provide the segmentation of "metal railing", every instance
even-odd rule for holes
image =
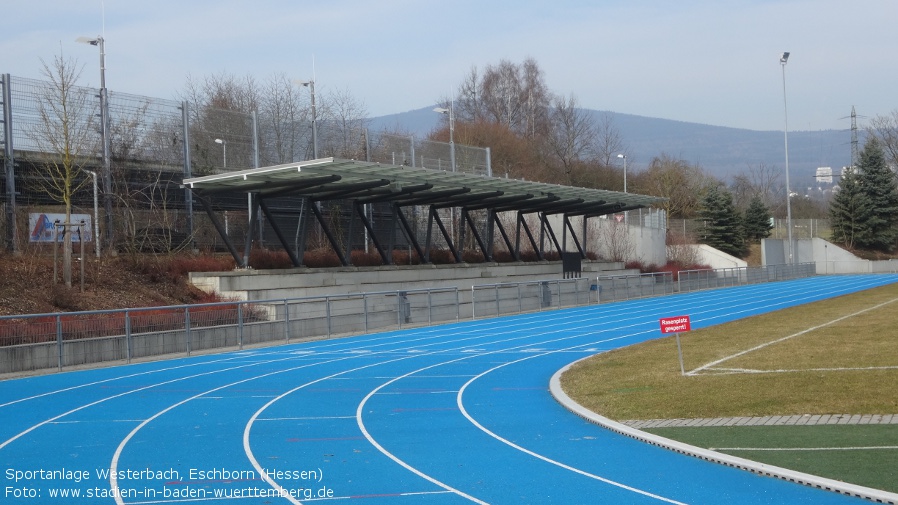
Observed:
[[[673,281],[674,277],[672,272],[657,272],[657,273],[599,276],[595,285],[598,297],[601,301],[609,302],[672,294],[676,292],[676,285]]]
[[[677,278],[677,292],[682,292],[768,282],[806,277],[816,275],[816,263],[807,263],[772,265],[760,267],[740,267],[716,269],[708,269],[679,271]]]
[[[0,374],[82,366],[106,362],[128,362],[162,356],[188,356],[201,352],[294,342],[460,321],[463,314],[471,313],[471,319],[541,311],[753,283],[775,281],[815,275],[815,264],[793,265],[654,273],[477,285],[467,291],[455,287],[373,292],[259,301],[232,301],[206,304],[64,313],[0,316]]]
[[[471,287],[471,308],[472,320],[481,317],[497,317],[505,315],[582,305],[592,304],[590,278],[574,278],[572,279],[533,281],[476,285]],[[595,304],[600,301],[596,297]]]

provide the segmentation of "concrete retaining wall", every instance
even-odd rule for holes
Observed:
[[[526,263],[494,263],[451,265],[427,265],[329,268],[325,269],[241,270],[207,273],[190,273],[190,282],[207,292],[216,292],[226,297],[241,300],[265,300],[337,295],[351,293],[446,288],[450,287],[469,291],[474,285],[559,279],[563,277],[561,261],[547,262]],[[583,261],[583,276],[590,277],[625,271],[623,262],[601,262]]]

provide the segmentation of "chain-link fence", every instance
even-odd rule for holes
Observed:
[[[2,128],[3,174],[0,184],[4,212],[0,224],[8,244],[20,246],[28,240],[27,217],[30,212],[61,212],[58,195],[39,189],[49,167],[66,151],[77,153],[74,211],[81,214],[96,214],[99,221],[116,232],[110,237],[120,249],[157,249],[185,247],[217,248],[221,241],[197,223],[189,194],[179,186],[183,178],[309,160],[317,150],[318,157],[335,157],[442,170],[490,174],[489,150],[367,130],[363,117],[347,121],[314,117],[315,136],[310,110],[297,110],[288,115],[270,109],[249,113],[186,101],[176,101],[109,91],[106,99],[109,173],[104,168],[100,89],[73,86],[65,96],[78,107],[71,120],[84,133],[62,148],[55,133],[63,120],[53,109],[61,99],[61,90],[51,82],[4,75],[0,81],[4,91]],[[222,221],[229,220],[237,232],[248,217],[234,215],[247,208],[244,198],[217,199],[214,211]],[[301,205],[301,198],[283,198],[278,203],[281,218],[295,217]],[[94,211],[90,170],[99,174],[100,208]],[[270,235],[263,219],[259,237]]]
[[[829,241],[831,234],[830,219],[792,219],[792,232],[794,240],[800,239],[821,238]],[[705,221],[698,219],[668,219],[670,233],[678,237],[685,237],[690,240],[701,236],[705,228]],[[782,239],[787,238],[789,228],[787,219],[772,219],[772,225],[769,238],[775,238]]]

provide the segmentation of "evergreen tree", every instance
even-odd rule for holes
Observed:
[[[744,216],[744,226],[745,238],[750,241],[758,241],[769,236],[772,228],[770,221],[770,212],[768,208],[760,197],[756,195],[751,200]]]
[[[701,238],[702,242],[731,255],[741,257],[745,252],[743,225],[741,217],[734,207],[732,196],[727,190],[712,185],[703,199],[700,214],[705,223]]]
[[[861,212],[860,208],[863,196],[856,171],[854,167],[849,167],[843,175],[839,184],[840,189],[835,194],[831,203],[829,212],[831,221],[833,242],[851,248],[855,247],[861,224],[859,220]]]
[[[876,137],[871,136],[860,153],[858,179],[863,197],[860,203],[860,217],[862,225],[856,239],[857,246],[864,249],[883,251],[889,251],[894,248],[897,236],[895,226],[898,215],[898,188],[894,174],[887,164],[885,154],[880,143]]]

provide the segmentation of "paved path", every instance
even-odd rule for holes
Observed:
[[[806,415],[739,417],[711,418],[677,419],[628,420],[621,423],[637,429],[672,427],[700,427],[723,426],[772,426],[795,425],[855,425],[878,424],[898,424],[898,415],[856,415],[846,414],[824,415]]]

